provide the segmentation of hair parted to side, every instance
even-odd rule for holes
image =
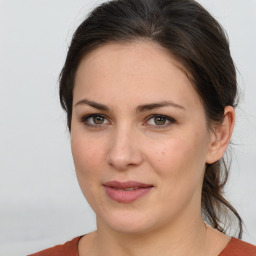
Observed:
[[[236,108],[237,84],[235,67],[230,53],[228,40],[224,31],[218,22],[199,4],[193,0],[113,0],[104,3],[94,9],[75,31],[70,45],[65,63],[60,75],[60,102],[67,115],[67,124],[70,131],[71,129],[72,108],[73,100],[73,90],[76,71],[82,58],[91,51],[109,42],[127,43],[142,40],[146,40],[156,43],[168,50],[173,57],[183,65],[187,73],[200,97],[204,107],[210,129],[212,124],[222,122],[224,115],[224,108],[229,105]],[[223,158],[212,164],[207,164],[202,189],[202,214],[205,220],[215,228],[224,233],[229,227],[225,220],[230,220],[232,216],[238,220],[238,238],[242,238],[243,226],[242,219],[234,208],[224,197],[223,189],[228,178],[229,168]]]

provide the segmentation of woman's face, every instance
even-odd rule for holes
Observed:
[[[121,44],[113,43],[102,46],[83,58],[78,68],[75,81],[73,104],[73,113],[71,127],[71,138],[72,150],[77,176],[82,192],[97,215],[98,228],[108,228],[116,231],[128,233],[138,233],[158,229],[186,219],[201,216],[201,188],[211,140],[211,134],[207,129],[205,113],[199,97],[187,76],[176,61],[163,49],[158,45],[147,42],[138,42],[130,44]]]

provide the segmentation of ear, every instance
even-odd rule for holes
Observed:
[[[234,108],[230,106],[226,106],[224,110],[224,118],[221,124],[219,124],[215,125],[214,129],[211,133],[211,137],[208,151],[206,161],[206,163],[211,164],[221,159],[224,154],[227,147],[231,138],[232,133],[234,128],[235,118],[235,112]]]

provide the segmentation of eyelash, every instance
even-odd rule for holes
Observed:
[[[157,114],[153,114],[151,115],[148,117],[147,117],[146,121],[148,122],[150,119],[159,117],[160,118],[164,118],[166,121],[164,125],[151,125],[149,126],[153,126],[158,129],[162,129],[168,127],[176,122],[176,120],[175,119],[165,115]]]
[[[153,126],[158,129],[162,129],[167,127],[175,123],[176,121],[176,120],[168,116],[159,114],[153,114],[146,118],[147,123],[150,119],[159,117],[160,118],[164,118],[166,121],[165,124],[161,125],[151,125],[149,126]],[[92,124],[88,122],[89,119],[95,117],[100,117],[106,119],[107,119],[104,115],[100,114],[91,114],[83,116],[80,120],[85,126],[95,128],[103,128],[101,127],[105,124]],[[167,122],[169,123],[166,124],[166,122]]]

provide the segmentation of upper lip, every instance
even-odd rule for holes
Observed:
[[[147,184],[136,181],[127,181],[123,182],[115,181],[110,181],[105,183],[102,185],[109,187],[117,188],[119,189],[136,188],[134,187],[138,188],[142,188],[153,187],[153,185],[151,184]]]

